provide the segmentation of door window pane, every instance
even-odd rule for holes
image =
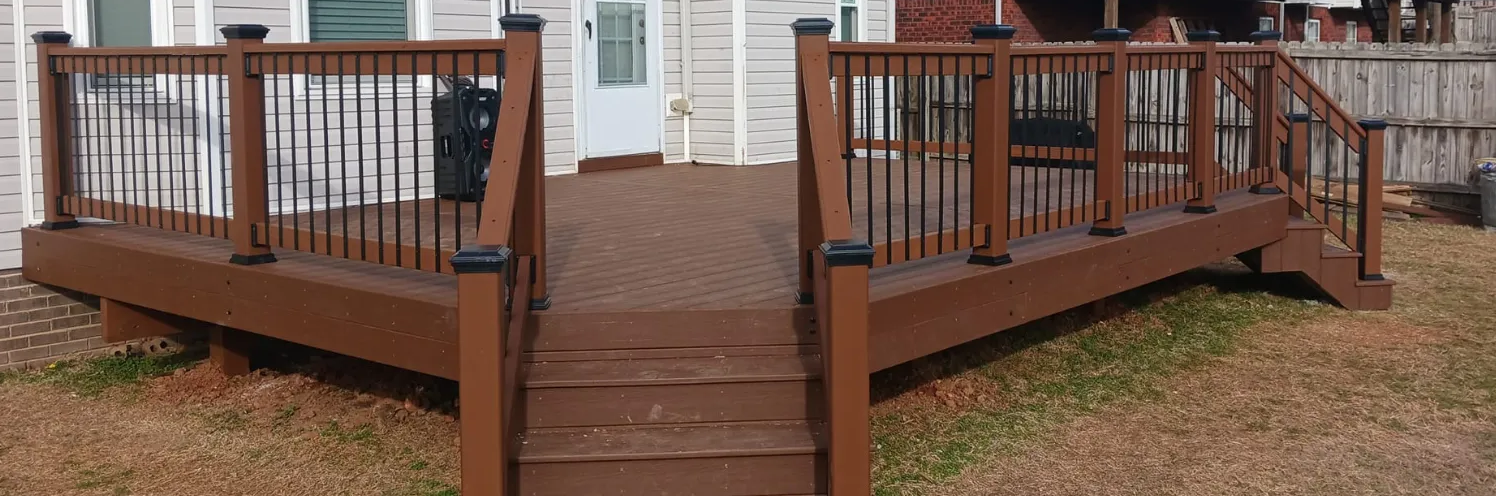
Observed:
[[[858,14],[858,8],[854,5],[842,5],[840,8],[840,21],[841,35],[839,40],[850,42],[860,41],[857,36],[858,30],[857,22]]]
[[[599,1],[597,5],[597,64],[599,86],[647,85],[647,66],[645,5],[637,3]]]

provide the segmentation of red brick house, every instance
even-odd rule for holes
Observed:
[[[1192,26],[1204,26],[1220,31],[1227,41],[1245,41],[1251,32],[1263,29],[1283,30],[1287,41],[1302,41],[1318,32],[1319,41],[1347,41],[1347,33],[1357,33],[1351,40],[1372,41],[1372,29],[1359,5],[1360,0],[1314,0],[1315,6],[1307,0],[1265,1],[1246,0],[1121,0],[1118,6],[1117,26],[1134,31],[1134,41],[1175,42],[1173,19],[1180,18]],[[1072,41],[1088,39],[1092,31],[1105,25],[1104,0],[899,0],[897,6],[896,40],[912,42],[954,42],[967,40],[971,25],[997,22],[1019,27],[1018,42]]]

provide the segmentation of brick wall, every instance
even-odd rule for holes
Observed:
[[[1136,0],[1122,3],[1119,24],[1134,32],[1133,41],[1160,42],[1174,41],[1170,18],[1179,17],[1209,20],[1227,41],[1246,41],[1250,33],[1258,29],[1258,17],[1277,17],[1278,5],[1241,0]],[[1094,0],[1003,0],[1003,22],[1019,28],[1016,41],[1023,43],[1088,40],[1095,29],[1104,24],[1101,2]],[[969,42],[969,28],[974,25],[995,22],[995,0],[902,0],[898,3],[896,39],[905,42]],[[1343,41],[1347,21],[1357,21],[1361,41],[1371,40],[1371,29],[1362,19],[1361,10],[1314,8],[1312,15],[1321,20],[1322,41]],[[1289,18],[1299,18],[1284,29],[1289,40],[1302,40],[1304,7],[1290,7]]]
[[[36,284],[24,279],[18,271],[0,272],[0,371],[39,368],[62,358],[96,352],[108,347],[102,337],[98,298],[57,288]]]

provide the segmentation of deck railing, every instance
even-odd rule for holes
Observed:
[[[270,30],[254,24],[223,27],[226,44],[217,47],[70,48],[71,35],[55,32],[36,33],[40,78],[43,191],[46,229],[79,228],[78,218],[93,218],[231,240],[224,257],[243,266],[275,263],[275,248],[457,275],[463,494],[497,495],[511,492],[509,472],[522,426],[517,398],[519,364],[530,311],[548,306],[544,269],[543,110],[539,35],[545,21],[530,14],[500,18],[506,38],[489,40],[344,43],[264,43]],[[458,170],[481,168],[482,174],[440,174],[444,162]],[[455,120],[477,118],[495,121],[461,126]],[[436,132],[442,124],[458,137]]]
[[[1132,45],[1127,30],[1099,30],[1091,43],[1015,47],[1012,26],[976,26],[971,45],[828,42],[832,23],[817,18],[796,21],[798,64],[802,302],[815,304],[825,370],[830,491],[833,496],[868,493],[867,324],[868,269],[970,251],[969,263],[999,266],[1013,262],[1008,241],[1088,224],[1091,236],[1126,236],[1127,215],[1177,204],[1187,214],[1214,214],[1216,195],[1246,189],[1258,194],[1289,194],[1300,212],[1307,212],[1363,257],[1363,279],[1376,279],[1379,268],[1380,135],[1374,123],[1355,124],[1277,48],[1278,33],[1258,33],[1254,44],[1222,44],[1216,32],[1191,33],[1188,45]],[[1337,176],[1342,185],[1360,177],[1360,236],[1332,211],[1329,185]],[[1343,155],[1338,161],[1326,160],[1332,149]]]

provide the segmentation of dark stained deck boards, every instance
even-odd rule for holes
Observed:
[[[549,277],[555,312],[669,309],[778,308],[791,306],[796,275],[796,178],[793,163],[746,167],[676,165],[547,178]],[[901,162],[893,164],[892,183],[882,160],[872,161],[873,243],[896,239],[921,235],[921,220],[926,234],[970,226],[969,168],[949,161],[942,169],[931,159],[921,200],[919,163],[911,161],[908,202]],[[343,236],[345,224],[355,253],[376,261],[379,254],[356,249],[361,238],[417,244],[428,251],[439,247],[435,229],[441,226],[440,250],[459,249],[456,226],[462,227],[462,239],[470,243],[476,236],[477,204],[424,200],[282,216],[271,221],[271,226],[298,225]],[[1087,170],[1014,168],[1010,215],[1014,218],[1089,203],[1094,182]],[[862,158],[852,164],[853,222],[858,232],[868,234],[868,165]],[[1170,176],[1152,175],[1131,182],[1134,191],[1170,186]],[[1065,224],[1088,222],[1095,216],[1089,211],[1066,218]],[[288,247],[297,242],[308,250],[310,239],[277,240]],[[896,221],[890,227],[884,219],[891,207]],[[377,216],[382,210],[385,222],[381,238]],[[937,200],[941,184],[947,189],[944,202]],[[326,244],[317,244],[317,251],[326,252]]]
[[[532,353],[596,361],[610,356],[669,357],[701,350],[743,347],[780,352],[816,345],[810,308],[794,304],[796,208],[790,166],[749,167],[670,166],[548,178],[549,264],[554,308],[536,314]],[[454,373],[456,278],[450,275],[276,248],[277,263],[247,268],[227,263],[232,246],[228,240],[115,223],[51,232],[28,229],[23,237],[63,246],[61,253],[28,250],[25,256],[69,275],[58,279],[88,291],[85,273],[103,273],[115,276],[96,289],[114,291],[113,299],[227,325],[254,323],[254,332],[451,378]],[[1178,254],[1213,261],[1236,253],[1186,253],[1211,242],[1199,221],[1222,217],[1187,215],[1179,204],[1128,215],[1129,235],[1121,238],[1089,237],[1087,223],[1013,241],[1009,247],[1018,263],[1001,269],[966,264],[965,251],[874,269],[871,280],[873,301],[901,302],[920,292],[1002,269],[1037,286],[1088,281],[1094,269],[1116,272],[1149,268],[1149,277],[1176,269],[1171,259],[1165,268],[1124,264],[1149,259],[1119,258],[1110,251],[1156,231],[1191,225],[1201,240],[1172,238],[1147,248],[1166,258]],[[1012,306],[1017,317],[1048,304],[1035,295],[992,288],[993,307]],[[875,319],[875,327],[948,326],[924,309],[914,309],[903,316]],[[1228,191],[1217,198],[1223,213],[1278,201],[1283,198]],[[284,314],[255,320],[237,314],[229,318],[211,312],[252,308]],[[1267,243],[1277,240],[1260,229],[1250,241]],[[1076,267],[1111,258],[1112,267]],[[1074,262],[1056,262],[1077,251],[1087,251]],[[136,298],[132,285],[143,285],[148,297]],[[166,297],[171,290],[189,293],[187,299]],[[150,258],[151,274],[134,262]],[[1041,260],[1043,274],[1025,264]],[[213,304],[209,309],[199,308],[194,297]],[[1103,290],[1088,286],[1078,298]],[[883,366],[900,358],[881,357]]]

